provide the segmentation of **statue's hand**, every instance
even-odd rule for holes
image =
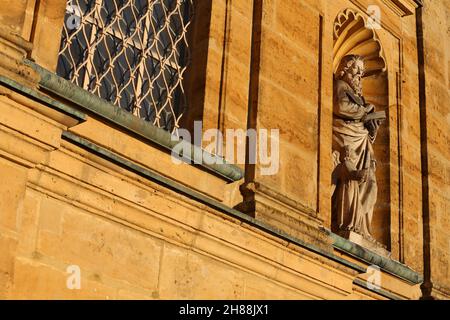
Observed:
[[[367,169],[361,169],[363,170],[358,170],[353,172],[354,174],[354,180],[356,180],[360,182],[366,182],[368,179],[369,174],[369,170]]]
[[[366,103],[365,106],[366,112],[367,114],[375,111],[375,105],[368,103]]]
[[[368,130],[371,137],[375,137],[379,128],[381,124],[381,121],[379,120],[369,120],[366,125]]]
[[[375,138],[377,136],[378,130],[379,129],[381,124],[381,120],[371,120],[366,122],[366,127],[369,132],[369,135],[373,138]]]

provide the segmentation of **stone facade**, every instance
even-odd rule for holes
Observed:
[[[0,7],[0,299],[389,299],[450,298],[450,228],[448,214],[450,203],[450,170],[449,57],[450,3],[446,1],[384,0],[202,0],[196,1],[196,15],[190,34],[192,69],[185,80],[190,109],[184,120],[190,130],[193,120],[203,120],[203,129],[280,129],[280,170],[276,175],[261,176],[258,164],[237,166],[245,172],[242,180],[230,179],[199,166],[173,164],[170,152],[161,147],[153,133],[139,125],[132,115],[114,116],[81,94],[68,97],[40,67],[55,72],[66,5],[66,0],[14,0]],[[333,234],[331,207],[333,76],[335,70],[336,20],[350,13],[368,22],[368,7],[375,5],[380,11],[380,29],[375,29],[379,45],[374,51],[384,64],[364,80],[367,95],[388,117],[385,128],[381,130],[375,148],[379,194],[373,222],[374,237],[390,251],[389,259]],[[71,288],[69,284],[71,265],[80,268],[81,288]],[[226,164],[216,170],[232,170]],[[378,281],[373,285],[374,267]]]

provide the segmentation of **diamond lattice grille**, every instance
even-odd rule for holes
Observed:
[[[183,78],[187,70],[188,50],[187,32],[192,19],[193,7],[193,0],[68,0],[57,71],[59,75],[73,82],[79,86],[160,127],[174,132],[179,126],[180,120],[186,109],[186,100],[183,85]]]

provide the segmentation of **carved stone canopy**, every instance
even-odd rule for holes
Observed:
[[[334,23],[334,45],[333,52],[334,56],[333,65],[333,71],[335,73],[342,58],[347,55],[359,55],[363,57],[365,61],[365,77],[381,73],[386,71],[387,65],[382,46],[374,29],[370,27],[363,15],[351,9],[346,9],[338,15]]]

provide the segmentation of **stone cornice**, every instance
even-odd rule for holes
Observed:
[[[416,8],[423,5],[421,0],[382,0],[388,7],[398,15],[402,17],[414,14]]]
[[[290,242],[315,254],[320,255],[354,270],[364,273],[366,269],[359,265],[332,253],[326,251],[313,244],[306,243],[302,240],[292,236],[281,230],[270,226],[236,210],[230,208],[225,205],[200,194],[194,190],[181,186],[176,182],[152,172],[117,155],[87,140],[69,132],[63,133],[64,139],[96,154],[100,155],[105,159],[109,159],[113,162],[128,168],[137,173],[151,180],[159,183],[188,197],[241,221],[266,233],[285,241]],[[370,264],[376,265],[386,272],[412,284],[417,284],[422,282],[422,276],[399,262],[386,258],[380,256],[370,251],[348,241],[326,230],[321,230],[324,234],[329,236],[334,242],[334,247],[362,260]]]
[[[324,229],[324,232],[328,234],[332,238],[334,242],[333,246],[337,249],[346,253],[369,264],[377,265],[383,270],[397,277],[413,284],[418,284],[423,282],[423,276],[411,269],[407,266],[397,261],[381,256],[380,255],[362,247],[329,231]]]
[[[72,120],[61,121],[62,117],[50,112],[45,112],[41,107],[40,112],[46,116],[60,122],[64,125],[69,127],[82,122],[86,121],[87,117],[85,114],[65,104],[55,100],[39,92],[28,87],[24,86],[17,82],[0,75],[0,93],[7,95],[11,100],[16,100],[20,97],[23,97],[17,102],[28,105],[23,98],[31,100],[48,108],[53,110],[58,113],[66,116]]]
[[[40,74],[41,78],[39,83],[41,87],[62,98],[71,102],[85,110],[89,111],[112,123],[157,145],[169,151],[171,151],[180,141],[172,136],[169,132],[157,127],[142,119],[138,118],[110,103],[45,69],[29,60],[25,60],[25,64]],[[188,162],[192,160],[197,160],[198,154],[202,155],[203,159],[206,157],[212,157],[218,159],[217,163],[209,164],[205,162],[200,164],[201,167],[227,180],[234,182],[243,178],[243,171],[238,167],[228,163],[223,159],[217,156],[209,154],[204,150],[189,144],[190,154],[183,154],[183,156]]]

